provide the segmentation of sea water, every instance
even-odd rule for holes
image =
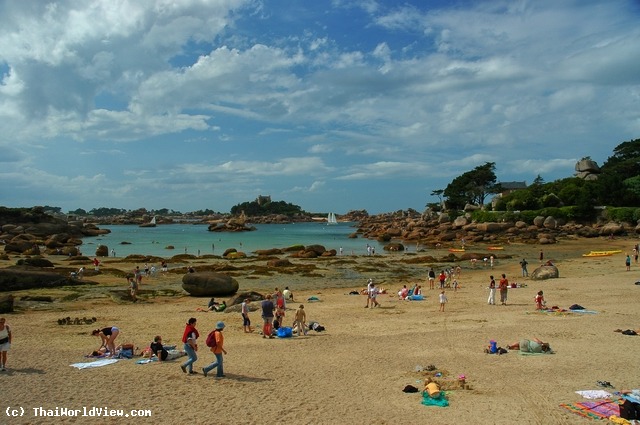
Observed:
[[[109,229],[111,233],[94,237],[83,237],[82,254],[91,256],[95,254],[95,249],[100,245],[107,245],[111,256],[113,250],[118,258],[134,254],[157,256],[166,258],[179,254],[205,255],[210,254],[221,255],[230,247],[250,255],[257,250],[275,248],[284,248],[295,245],[309,245],[316,244],[323,245],[327,250],[334,249],[339,253],[341,246],[344,255],[368,255],[367,246],[372,246],[376,255],[384,253],[382,244],[376,241],[360,237],[356,238],[349,238],[350,234],[356,232],[355,223],[341,223],[330,225],[323,223],[308,223],[278,224],[255,224],[256,231],[236,232],[211,232],[207,230],[207,225],[181,224],[159,225],[155,227],[139,227],[135,225],[100,225],[101,229]],[[174,249],[167,249],[171,245]]]

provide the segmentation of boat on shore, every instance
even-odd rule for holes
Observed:
[[[140,224],[139,227],[156,227],[156,216],[155,216],[149,221],[151,222]]]
[[[584,257],[602,257],[611,256],[614,254],[611,252],[602,251],[600,252],[592,252],[584,254],[581,255]]]

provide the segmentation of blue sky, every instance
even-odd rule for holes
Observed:
[[[621,142],[640,137],[640,3],[632,0],[378,1],[374,0],[292,1],[224,0],[147,1],[0,1],[0,205],[14,207],[40,205],[60,206],[64,211],[104,207],[228,211],[234,205],[267,194],[314,212],[360,210],[378,213],[410,208],[423,210],[433,190],[443,189],[457,176],[487,162],[495,162],[498,181],[531,181],[539,174],[546,181],[573,176],[575,163],[587,155],[601,165]]]

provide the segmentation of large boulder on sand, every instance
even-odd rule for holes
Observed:
[[[235,294],[239,288],[239,283],[233,278],[224,274],[213,272],[197,272],[193,273],[188,273],[183,276],[182,283],[183,289],[193,296],[205,296],[209,297],[216,296],[227,296]]]
[[[96,249],[96,251],[95,255],[99,257],[108,257],[109,255],[109,251],[108,246],[100,244]]]
[[[94,283],[86,280],[79,280],[64,276],[58,273],[46,271],[32,270],[16,268],[0,269],[0,291],[16,291],[37,288],[49,288],[65,286],[93,284]]]
[[[4,295],[0,295],[0,314],[6,313],[10,313],[14,311],[14,296],[10,294],[2,294]]]
[[[559,278],[559,272],[557,267],[552,265],[544,265],[537,268],[531,273],[530,278],[533,280],[542,280],[554,278]]]

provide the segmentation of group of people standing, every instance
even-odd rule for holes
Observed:
[[[495,305],[496,301],[496,290],[498,289],[500,293],[500,299],[501,305],[506,305],[507,303],[509,283],[506,274],[502,274],[497,288],[495,279],[493,275],[490,276],[488,305]]]

